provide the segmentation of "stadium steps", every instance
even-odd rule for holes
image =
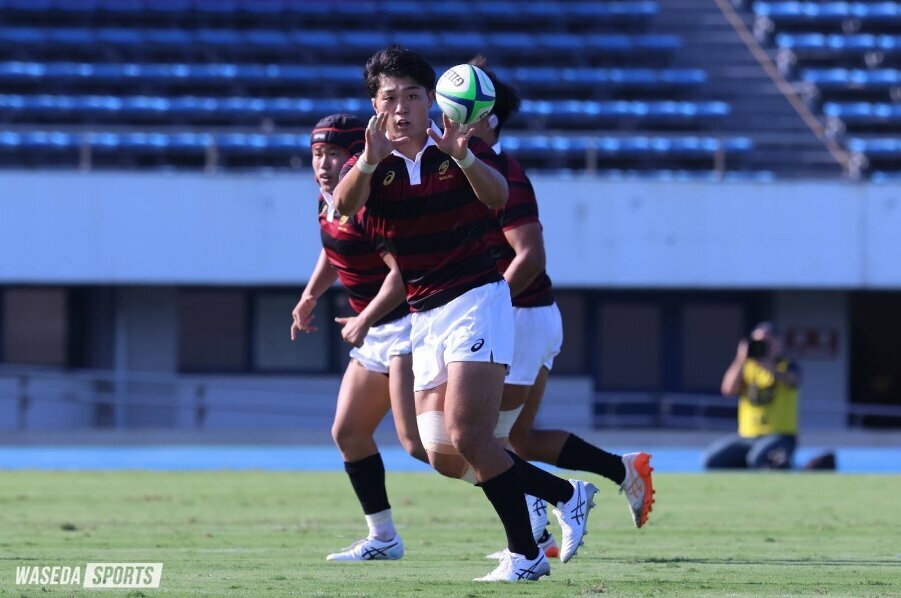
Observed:
[[[660,9],[654,21],[654,31],[679,35],[683,41],[682,48],[673,57],[672,68],[703,68],[709,77],[703,88],[705,99],[727,101],[732,108],[731,116],[720,124],[718,132],[723,135],[743,135],[754,140],[754,148],[742,161],[749,169],[772,171],[783,177],[808,176],[840,176],[841,169],[775,86],[734,31],[715,3],[710,0],[661,0]],[[753,15],[740,13],[748,26],[753,28]],[[775,50],[769,50],[770,56],[775,58]]]

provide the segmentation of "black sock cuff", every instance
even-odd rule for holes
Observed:
[[[622,484],[625,477],[625,471],[621,455],[611,453],[590,444],[574,434],[570,434],[565,441],[558,457],[556,465],[561,468],[571,470],[592,472],[602,476],[612,481],[618,485]]]
[[[380,469],[381,471],[385,470],[383,461],[381,455],[377,452],[375,454],[353,462],[344,462],[344,469],[349,474],[361,471],[368,471],[374,468]]]
[[[522,481],[518,470],[515,463],[510,468],[498,475],[488,480],[478,483],[485,493],[490,498],[492,494],[496,494],[499,490],[509,488],[512,484],[516,487],[521,487]]]
[[[380,453],[375,454],[357,461],[344,463],[344,467],[363,510],[366,515],[381,512],[390,508],[385,485],[385,468]]]
[[[559,453],[556,465],[559,467],[566,467],[562,464],[570,460],[569,458],[572,453],[577,450],[580,444],[585,444],[585,441],[571,432],[566,439]]]

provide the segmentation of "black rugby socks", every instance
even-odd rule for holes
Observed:
[[[486,496],[492,504],[503,524],[507,538],[508,548],[511,552],[521,554],[530,560],[538,557],[538,548],[533,538],[527,505],[523,495],[523,485],[517,467],[514,465],[504,472],[486,481],[479,484]]]
[[[607,452],[586,442],[574,434],[570,434],[562,448],[556,464],[559,467],[572,470],[592,472],[602,476],[612,481],[619,486],[624,482],[626,473],[621,456]]]

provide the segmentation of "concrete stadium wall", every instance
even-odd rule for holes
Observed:
[[[539,198],[549,254],[549,272],[559,287],[670,288],[901,289],[901,187],[812,182],[798,183],[684,183],[622,182],[535,176],[534,181]],[[203,175],[187,174],[0,172],[0,255],[0,283],[195,284],[297,284],[306,278],[320,249],[313,202],[316,191],[311,175]]]

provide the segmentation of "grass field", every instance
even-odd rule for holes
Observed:
[[[565,565],[552,561],[552,576],[530,584],[477,585],[467,580],[488,572],[493,565],[482,556],[503,546],[501,529],[482,491],[429,474],[388,474],[395,516],[408,548],[403,561],[341,564],[324,562],[324,555],[365,533],[361,515],[344,474],[237,472],[193,473],[113,472],[103,473],[5,472],[0,473],[0,596],[88,595],[255,596],[584,596],[607,593],[612,596],[901,596],[901,476],[872,476],[777,474],[662,475],[656,477],[658,503],[647,528],[633,529],[624,498],[604,481],[589,523],[591,533],[576,559]],[[164,562],[160,590],[94,590],[14,585],[16,565],[81,565],[90,562]]]

